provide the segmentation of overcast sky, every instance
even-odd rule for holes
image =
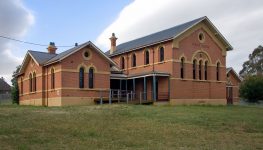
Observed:
[[[118,38],[117,44],[168,28],[206,15],[214,24],[230,43],[234,47],[233,51],[228,52],[227,59],[227,66],[232,67],[238,72],[241,70],[243,62],[248,59],[248,55],[259,45],[263,45],[263,0],[181,0],[116,0],[112,1],[96,0],[85,1],[81,0],[76,0],[72,1],[68,0],[47,0],[43,1],[25,0],[0,0],[0,35],[7,36],[36,43],[47,44],[51,41],[55,41],[57,45],[72,45],[76,42],[81,43],[90,40],[105,52],[109,47],[109,37],[113,31]],[[41,51],[46,51],[45,47],[39,47],[31,45],[20,44],[6,40],[0,38],[0,75],[10,81],[11,75],[17,65],[21,63],[26,52],[29,49]],[[65,48],[59,48],[59,52],[67,49]]]

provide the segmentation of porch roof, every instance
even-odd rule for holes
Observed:
[[[166,72],[152,71],[151,72],[147,72],[135,74],[130,75],[120,74],[111,74],[110,77],[112,79],[131,79],[140,78],[152,76],[168,76],[166,77],[170,76],[170,74]]]

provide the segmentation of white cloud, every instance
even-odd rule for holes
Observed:
[[[15,38],[20,38],[24,36],[31,25],[33,25],[34,21],[34,17],[28,8],[26,8],[23,4],[21,0],[1,0],[0,3],[0,35]],[[15,72],[16,66],[17,66],[22,63],[22,58],[18,57],[16,57],[14,49],[15,45],[9,40],[1,38],[0,39],[0,72],[0,77],[2,76],[5,78],[8,83],[10,83],[11,77],[14,70]]]
[[[122,43],[139,37],[165,29],[203,16],[208,16],[209,18],[232,45],[234,47],[234,51],[228,52],[227,61],[227,65],[233,67],[238,72],[242,67],[243,62],[248,59],[248,56],[258,45],[263,44],[263,32],[262,28],[263,24],[263,0],[250,0],[252,1],[241,0],[198,0],[135,0],[121,11],[117,19],[102,32],[97,39],[96,44],[105,50],[109,49],[110,44],[109,39],[112,32],[115,32],[118,39],[117,43]]]

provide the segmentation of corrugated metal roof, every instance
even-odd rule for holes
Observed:
[[[52,58],[58,55],[56,54],[51,54],[46,52],[42,52],[29,50],[28,52],[30,53],[32,57],[36,60],[38,64],[43,64],[45,63]]]
[[[155,43],[166,40],[171,39],[175,37],[192,26],[206,18],[207,17],[203,17],[184,23],[168,29],[151,34],[147,36],[142,37],[128,42],[123,43],[117,46],[116,49],[113,54],[109,54],[109,51],[106,52],[107,55],[115,55],[129,51],[139,47],[141,47]]]

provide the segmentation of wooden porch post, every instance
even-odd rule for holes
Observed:
[[[144,100],[147,100],[147,95],[146,82],[146,77],[144,77],[144,98],[143,96]]]
[[[133,80],[133,90],[135,93],[135,77]]]
[[[157,76],[153,75],[153,100],[156,101],[156,77]]]
[[[126,88],[126,94],[127,92],[127,86],[128,88],[127,83],[127,78],[126,80],[126,86],[125,84]]]
[[[122,79],[120,79],[120,90],[122,90]]]
[[[170,101],[170,75],[168,78],[168,101]]]

